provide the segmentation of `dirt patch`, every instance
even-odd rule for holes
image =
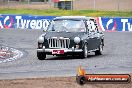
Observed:
[[[3,88],[83,88],[81,87],[86,88],[131,88],[132,86],[132,82],[127,84],[96,84],[98,83],[94,84],[86,84],[82,86],[76,83],[76,78],[74,77],[51,77],[47,78],[38,78],[22,79],[6,80],[0,80],[0,87]],[[132,77],[132,74],[131,75]]]

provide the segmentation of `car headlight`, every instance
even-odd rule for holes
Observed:
[[[74,40],[74,42],[78,44],[78,42],[79,44],[81,39],[79,37],[75,37]]]
[[[39,44],[40,43],[43,43],[44,41],[44,37],[40,36],[38,39]]]

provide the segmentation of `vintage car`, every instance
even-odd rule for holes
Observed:
[[[90,17],[82,16],[61,16],[63,17],[58,17],[54,18],[47,29],[38,39],[38,45],[37,52],[37,56],[39,60],[43,60],[46,59],[46,55],[57,55],[55,56],[64,55],[68,55],[77,56],[77,55],[81,57],[81,58],[85,58],[87,57],[89,52],[95,52],[95,55],[101,55],[103,50],[104,42],[104,35],[102,31],[99,31],[98,26],[95,19]]]

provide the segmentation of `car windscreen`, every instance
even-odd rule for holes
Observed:
[[[48,31],[63,32],[61,31],[72,32],[85,32],[86,30],[86,28],[83,20],[73,20],[69,19],[71,20],[56,20],[52,21],[48,29]]]

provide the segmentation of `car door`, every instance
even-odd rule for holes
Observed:
[[[97,49],[99,47],[100,41],[100,37],[98,32],[96,30],[95,33],[91,36],[93,36],[92,41],[93,39],[93,43],[94,43],[92,48],[95,49]]]
[[[87,21],[87,27],[89,31],[88,30],[89,34],[88,45],[88,50],[93,50],[98,48],[99,41],[99,37],[97,32],[97,28],[95,24],[94,20],[91,20]]]

